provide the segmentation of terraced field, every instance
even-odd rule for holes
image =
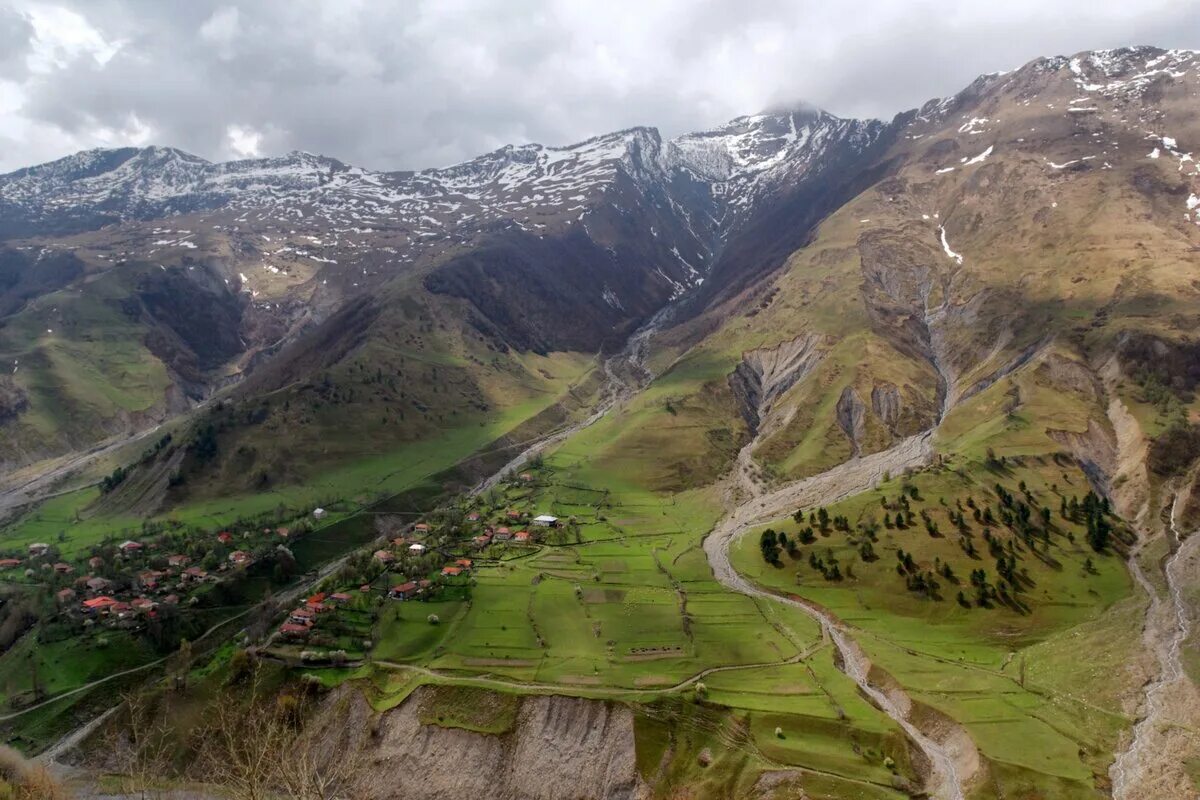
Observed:
[[[555,513],[576,509],[581,541],[534,546],[495,563],[479,562],[470,602],[397,604],[397,611],[383,610],[379,644],[358,676],[373,686],[376,708],[390,707],[418,685],[411,680],[388,684],[397,671],[427,681],[480,687],[502,692],[551,693],[631,700],[652,710],[675,701],[700,702],[720,719],[739,719],[746,738],[737,751],[757,768],[798,768],[817,797],[821,790],[843,792],[847,781],[873,797],[895,797],[894,782],[914,780],[902,736],[894,724],[859,696],[852,683],[833,664],[833,650],[814,622],[802,613],[728,592],[714,579],[700,546],[704,521],[715,513],[705,495],[664,500],[649,494],[591,488],[569,467],[559,468],[570,456],[559,452],[545,469],[552,478],[531,488],[506,483],[491,500],[503,508],[516,507]],[[440,616],[438,627],[426,623],[429,612]]]

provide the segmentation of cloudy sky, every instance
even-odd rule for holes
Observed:
[[[305,149],[376,169],[406,169],[449,164],[511,142],[569,143],[590,135],[639,124],[659,126],[667,135],[707,127],[742,114],[805,100],[839,114],[886,117],[936,96],[954,93],[980,73],[1013,68],[1034,57],[1129,44],[1200,48],[1200,4],[1194,0],[958,0],[857,0],[851,4],[817,0],[337,0],[255,0],[251,2],[127,0],[0,0],[0,172],[92,147],[166,143],[216,160]]]

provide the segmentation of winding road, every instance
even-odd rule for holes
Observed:
[[[54,696],[45,700],[17,711],[0,716],[0,722],[5,722],[19,717],[67,698],[90,690],[96,687],[117,679],[148,670],[165,663],[171,656],[167,656],[139,666],[108,675]],[[194,641],[201,641],[220,628],[247,615],[253,609],[248,609],[212,625],[197,637]]]
[[[837,650],[842,671],[858,686],[861,692],[902,729],[929,764],[925,790],[936,800],[962,800],[979,766],[979,756],[967,734],[933,737],[912,721],[912,700],[897,686],[881,687],[871,682],[871,663],[854,639],[852,630],[823,608],[763,589],[737,572],[729,560],[732,543],[753,527],[803,508],[832,504],[878,485],[885,476],[928,465],[934,458],[933,437],[939,422],[956,400],[953,375],[943,367],[938,338],[933,333],[941,308],[926,309],[926,324],[931,332],[930,363],[939,375],[940,413],[932,428],[900,441],[887,450],[851,459],[822,473],[766,491],[751,477],[753,440],[740,451],[734,468],[725,480],[728,511],[704,539],[703,547],[714,576],[723,586],[737,593],[796,608],[814,619]],[[1159,597],[1133,557],[1129,561],[1136,580],[1152,597],[1147,619],[1173,617],[1173,623],[1158,623],[1155,630],[1169,629],[1167,636],[1147,636],[1147,642],[1157,654],[1162,672],[1148,688],[1146,714],[1135,726],[1132,744],[1115,762],[1111,772],[1116,800],[1131,798],[1130,787],[1143,781],[1139,770],[1147,748],[1154,746],[1152,732],[1160,724],[1170,689],[1185,680],[1180,651],[1192,628],[1178,571],[1183,560],[1200,554],[1200,535],[1185,539],[1176,526],[1180,498],[1177,494],[1171,510],[1171,529],[1175,538],[1175,551],[1165,566],[1170,604]],[[623,349],[603,361],[605,384],[596,405],[586,417],[533,440],[497,472],[474,487],[471,494],[485,493],[532,458],[565,441],[624,405],[655,377],[645,365],[649,340],[671,317],[676,306],[669,304],[630,337]],[[485,675],[472,678],[453,676],[456,682],[537,691],[578,694],[648,695],[681,691],[712,673],[764,665],[736,665],[706,669],[675,685],[653,689],[613,689],[573,685],[523,683]],[[384,661],[378,665],[435,678],[447,677],[427,668]],[[812,654],[807,651],[777,664],[800,660]],[[76,690],[81,692],[118,674]]]
[[[880,710],[897,723],[928,760],[930,772],[925,790],[937,800],[963,800],[967,784],[978,766],[978,753],[965,735],[955,748],[936,740],[917,727],[911,719],[912,700],[898,687],[880,688],[869,681],[871,664],[845,625],[821,607],[764,590],[742,576],[733,567],[728,554],[733,543],[751,527],[792,513],[797,509],[831,504],[875,487],[887,476],[929,464],[934,457],[933,438],[936,428],[954,402],[953,379],[942,358],[940,340],[933,332],[943,308],[930,308],[925,297],[925,323],[931,334],[930,362],[939,377],[940,409],[934,427],[902,440],[886,450],[851,459],[817,475],[793,482],[765,493],[751,476],[752,452],[757,444],[757,435],[739,451],[731,481],[743,494],[747,498],[733,506],[704,540],[704,550],[717,581],[733,591],[797,608],[815,620],[839,652],[841,669]]]

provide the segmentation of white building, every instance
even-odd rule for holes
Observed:
[[[541,527],[555,527],[558,522],[558,518],[551,515],[541,515],[532,519],[532,524]]]

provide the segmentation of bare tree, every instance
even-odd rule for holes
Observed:
[[[128,718],[124,724],[111,726],[105,740],[114,772],[119,775],[122,793],[145,800],[162,797],[162,783],[172,772],[172,756],[174,752],[171,729],[163,716],[156,714],[147,695],[136,692],[122,693],[122,707]]]
[[[208,722],[200,730],[198,763],[201,780],[220,786],[232,800],[264,800],[280,795],[299,800],[350,800],[355,796],[351,787],[357,760],[356,756],[332,746],[316,732],[302,730],[302,723],[306,710],[306,701],[292,694],[264,697],[259,673],[256,669],[245,700],[231,696],[219,697],[210,711]]]
[[[203,781],[222,786],[233,800],[267,800],[275,786],[279,759],[284,755],[283,727],[276,722],[274,709],[268,709],[263,701],[253,699],[247,703],[240,703],[226,697],[219,697],[210,711],[208,721],[200,731],[198,763]],[[255,691],[259,684],[255,678]]]
[[[297,800],[350,800],[356,796],[353,779],[357,759],[354,752],[335,752],[324,746],[311,734],[302,737],[279,763],[279,782],[286,795]]]
[[[14,800],[66,800],[66,793],[43,766],[29,761],[16,751],[6,746],[0,746],[0,792],[7,790],[6,797],[10,797]]]

